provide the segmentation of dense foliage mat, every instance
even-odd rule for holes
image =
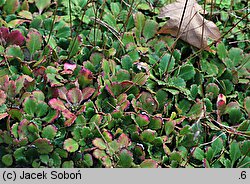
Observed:
[[[162,7],[174,2],[169,0],[57,0],[0,0],[0,143],[0,167],[154,167],[250,167],[250,45],[250,27],[249,2],[245,0],[232,0],[198,1],[199,5],[209,13],[202,16],[211,21],[219,28],[221,36],[219,41],[205,40],[210,49],[197,48],[169,34],[163,35],[159,31],[171,17],[159,17]]]

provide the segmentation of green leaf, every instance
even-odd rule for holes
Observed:
[[[104,150],[96,149],[95,149],[93,153],[93,156],[98,159],[100,159],[106,156],[106,154]]]
[[[24,59],[24,55],[20,47],[21,46],[15,45],[10,45],[6,50],[6,56],[9,57],[13,58],[17,58],[22,61]]]
[[[40,155],[39,157],[42,163],[46,164],[47,165],[48,164],[50,159],[49,156],[50,155]]]
[[[22,148],[17,148],[14,152],[14,157],[16,161],[26,161],[26,159],[24,155],[24,150],[25,152],[26,147],[20,147]]]
[[[119,157],[118,165],[123,168],[127,168],[131,167],[133,160],[133,156],[131,152],[125,149],[123,149],[120,154]]]
[[[250,157],[250,141],[248,140],[244,140],[246,141],[243,141],[240,145],[241,152],[242,154],[247,156]]]
[[[146,83],[149,76],[142,72],[141,72],[139,73],[138,73],[133,77],[132,82],[133,82],[138,85],[141,86],[145,84]]]
[[[135,14],[134,18],[135,26],[138,32],[136,36],[138,37],[136,38],[139,38],[142,32],[145,22],[145,17],[143,13],[139,12]]]
[[[158,166],[157,162],[155,160],[149,159],[147,159],[143,161],[140,165],[141,168],[157,168]]]
[[[100,149],[104,150],[105,148],[106,150],[106,145],[104,141],[100,138],[97,138],[92,141],[93,145]]]
[[[118,82],[122,82],[128,80],[130,80],[130,75],[128,71],[126,70],[120,69],[116,74],[114,77],[114,80],[111,81],[113,81],[117,80]]]
[[[124,55],[126,56],[123,56],[121,60],[121,64],[123,69],[128,70],[131,68],[132,68],[133,61],[132,60],[130,56],[128,55]]]
[[[8,14],[14,14],[17,10],[19,6],[20,5],[19,0],[6,0],[5,4],[4,5],[3,10]]]
[[[183,114],[186,114],[189,109],[190,109],[191,104],[187,99],[183,99],[179,102],[178,107],[179,108],[181,112],[179,113]]]
[[[70,161],[67,161],[63,162],[62,167],[63,168],[74,168],[74,163],[71,159]]]
[[[153,142],[156,137],[156,131],[148,129],[146,130],[144,130],[141,134],[142,141],[151,143],[152,142]]]
[[[50,139],[48,140],[53,140],[56,135],[57,131],[57,127],[56,127],[53,125],[49,125],[45,127],[44,126],[42,133],[42,137],[45,138]]]
[[[68,49],[69,53],[69,58],[71,58],[77,54],[80,50],[81,41],[81,37],[79,35],[76,39],[72,39],[71,41]]]
[[[183,78],[177,77],[171,77],[169,80],[169,84],[173,86],[176,86],[178,88],[187,86],[186,85],[186,83]]]
[[[173,69],[175,64],[175,60],[173,56],[172,59],[170,54],[165,54],[160,61],[159,66],[160,74],[163,74],[169,71]],[[170,57],[171,59],[170,63],[169,64]],[[168,71],[167,70],[168,68]]]
[[[239,48],[232,48],[229,50],[229,54],[228,55],[232,62],[233,62],[234,66],[238,66],[240,63],[243,57],[243,51]]]
[[[236,108],[233,108],[227,111],[229,115],[230,122],[233,124],[241,123],[240,122],[240,121],[243,115],[240,109]]]
[[[59,168],[61,165],[61,158],[58,153],[54,152],[53,152],[51,156],[51,158],[53,161],[53,166],[57,168]]]
[[[209,83],[206,87],[206,95],[208,98],[212,100],[217,98],[219,94],[219,90],[220,90],[217,84],[213,83]]]
[[[59,115],[58,111],[50,109],[48,114],[43,118],[41,119],[45,122],[48,123],[52,123]]]
[[[235,162],[238,160],[236,159],[239,159],[241,155],[240,146],[239,148],[239,143],[238,143],[235,141],[233,141],[230,146],[229,155],[230,153],[231,163],[231,167],[233,167]]]
[[[246,97],[244,100],[244,107],[247,112],[249,117],[250,117],[250,97]]]
[[[42,39],[41,35],[38,31],[34,29],[30,29],[30,30],[27,36],[26,45],[29,50],[32,56],[37,50],[41,49],[42,43]]]
[[[190,65],[188,64],[180,67],[179,76],[180,77],[187,81],[191,79],[195,76],[195,71],[193,65]]]
[[[107,168],[111,168],[112,166],[112,162],[110,158],[111,157],[106,156],[102,158],[102,164]]]
[[[165,123],[165,131],[166,135],[170,135],[174,130],[175,126],[174,122],[170,121],[169,121]]]
[[[45,100],[45,96],[43,92],[41,91],[33,91],[32,93],[35,98],[39,101],[44,101]]]
[[[194,119],[200,117],[200,116],[202,112],[203,106],[202,102],[197,102],[199,103],[194,104],[191,108],[187,115],[192,118]]]
[[[181,162],[182,158],[180,153],[176,152],[172,152],[170,155],[170,161],[175,161],[179,163]]]
[[[223,140],[221,138],[217,138],[217,136],[211,145],[213,149],[213,154],[214,156],[221,152],[224,146],[223,145]]]
[[[119,16],[117,15],[119,14],[121,10],[119,5],[121,5],[117,2],[111,2],[110,5],[111,11],[115,16]]]
[[[223,42],[220,42],[217,47],[217,51],[219,58],[223,61],[227,56],[227,51]]]
[[[8,167],[12,165],[13,163],[13,158],[11,154],[7,154],[3,156],[2,157],[2,162]]]
[[[216,76],[219,72],[218,66],[216,66],[216,65],[205,60],[201,60],[201,65],[202,71],[206,72],[208,75]]]
[[[161,117],[153,117],[150,119],[149,128],[153,130],[158,130],[162,128],[163,122],[163,121]]]
[[[65,158],[69,157],[68,156],[68,152],[65,150],[58,148],[56,148],[55,151],[55,153],[58,153],[60,157]]]
[[[24,110],[25,112],[33,117],[34,117],[34,113],[36,112],[37,103],[35,99],[34,98],[28,97],[24,102],[24,104],[23,102]]]
[[[37,117],[41,117],[45,115],[47,112],[49,108],[49,107],[45,102],[39,101],[41,102],[37,103],[36,109],[35,113]]]
[[[93,166],[93,159],[91,154],[85,154],[84,157],[84,162],[86,163],[87,167],[89,167]]]
[[[39,14],[41,14],[45,8],[49,7],[51,3],[51,0],[35,0],[35,3],[39,11]]]
[[[153,20],[146,20],[145,25],[143,31],[143,35],[146,40],[146,41],[150,39],[151,38],[153,38],[156,33],[158,29],[158,25],[157,22],[156,22]]]
[[[197,159],[198,160],[202,161],[204,159],[204,155],[205,155],[203,150],[198,147],[196,147],[193,153],[193,157]]]
[[[0,7],[2,7],[5,3],[6,0],[0,0]]]

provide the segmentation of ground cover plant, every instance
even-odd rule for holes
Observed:
[[[246,0],[176,0],[28,0],[0,0],[0,153],[0,167],[76,167],[155,168],[159,167],[166,168],[250,168],[250,163],[250,47],[250,3]],[[195,6],[190,8],[190,2]]]

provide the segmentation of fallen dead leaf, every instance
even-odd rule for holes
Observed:
[[[221,35],[217,26],[212,22],[205,19],[200,13],[205,13],[202,7],[198,4],[196,0],[188,0],[182,23],[179,31],[179,35],[177,35],[185,5],[186,0],[177,0],[176,2],[169,4],[162,8],[160,13],[159,18],[163,18],[167,17],[171,18],[167,22],[158,32],[160,34],[170,34],[173,36],[178,37],[189,44],[198,48],[206,50],[211,52],[212,51],[207,43],[209,37],[214,40],[220,40]]]

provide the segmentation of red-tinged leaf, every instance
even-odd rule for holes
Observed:
[[[123,111],[127,109],[130,105],[130,103],[127,99],[127,94],[123,93],[117,97],[118,104],[116,104],[120,106],[120,110]]]
[[[68,151],[69,152],[74,152],[78,150],[79,146],[79,145],[74,139],[70,138],[66,139],[64,142],[64,146],[63,144],[64,149]]]
[[[3,90],[0,90],[0,106],[4,104],[6,100],[7,96]]]
[[[140,86],[142,86],[146,83],[149,76],[150,75],[146,75],[146,74],[142,72],[137,74],[133,77],[132,81],[136,84]]]
[[[64,122],[64,125],[67,127],[71,126],[75,121],[77,117],[78,116],[76,116],[73,114],[72,118],[69,119]]]
[[[24,36],[22,34],[19,30],[15,30],[13,31],[8,35],[7,42],[8,45],[15,45],[13,44],[17,45],[22,46],[25,40]]]
[[[136,123],[141,127],[148,125],[150,122],[149,117],[145,114],[138,114],[136,118],[135,119]]]
[[[8,37],[9,33],[9,29],[5,27],[1,27],[0,30],[0,40],[7,42]]]
[[[23,111],[18,109],[12,108],[14,109],[10,109],[9,108],[8,113],[12,119],[17,120],[20,122],[22,119],[23,115]]]
[[[105,88],[110,94],[112,97],[115,97],[114,93],[112,91],[109,85],[106,85]]]
[[[27,126],[29,123],[27,119],[24,119],[19,123],[18,130],[19,139],[25,138],[26,137],[27,127]]]
[[[223,113],[225,111],[226,105],[226,96],[222,94],[219,94],[218,96],[216,105],[218,110],[221,112],[219,113]]]
[[[83,100],[85,100],[91,97],[95,91],[95,89],[90,87],[87,87],[82,90]]]
[[[40,67],[33,70],[33,72],[35,77],[39,76],[43,76],[45,73],[46,68],[43,66]]]
[[[130,139],[128,137],[126,134],[122,133],[119,137],[118,139],[118,143],[119,143],[121,148],[126,147],[128,147],[131,143]]]
[[[57,110],[50,110],[48,114],[47,113],[47,117],[46,115],[42,120],[48,124],[53,123],[59,116],[59,111]]]
[[[71,112],[67,109],[64,109],[62,112],[63,116],[67,119],[71,119],[76,116],[75,115],[75,114]]]
[[[9,84],[10,83],[9,76],[8,75],[4,75],[4,76],[0,78],[0,85],[2,90],[6,92],[8,90]]]
[[[67,95],[68,100],[72,103],[75,104],[80,104],[82,102],[83,96],[81,90],[77,88],[73,88],[69,90],[66,95]]]
[[[94,77],[91,71],[83,67],[82,68],[78,74],[78,81],[81,87],[84,87],[91,83],[92,83]]]
[[[76,64],[65,63],[64,66],[64,70],[60,73],[65,74],[72,74],[74,71],[76,67]]]
[[[64,100],[67,101],[67,97],[66,93],[67,95],[67,91],[66,87],[62,86],[64,87],[60,87],[56,89],[56,93],[57,92],[59,97]]]
[[[23,87],[24,87],[25,81],[32,82],[33,82],[34,79],[27,75],[22,75],[19,77],[18,78],[15,82],[16,87],[16,91],[18,94]]]
[[[87,106],[84,105],[80,106],[80,108],[78,110],[76,114],[77,116],[81,114],[86,111],[86,107]]]
[[[93,156],[98,159],[100,159],[106,156],[106,154],[104,150],[96,149],[95,149],[93,153]]]
[[[109,142],[111,142],[113,138],[113,136],[111,132],[107,130],[104,130],[103,132],[103,136],[104,136],[106,141]]]
[[[12,81],[12,79],[9,83],[7,94],[9,98],[10,96],[10,98],[15,96],[16,94],[16,88],[15,81]]]
[[[41,48],[42,44],[42,39],[41,35],[37,30],[33,29],[31,29],[28,34],[27,37],[26,41],[26,45],[29,50],[32,56],[37,50],[39,50]]]
[[[53,151],[53,146],[49,140],[45,138],[40,138],[36,140],[33,142],[33,145],[35,145],[37,149],[40,154],[47,154]]]
[[[102,163],[105,167],[106,168],[111,168],[112,166],[112,162],[109,156],[105,156],[103,157],[102,158]]]
[[[8,113],[1,113],[0,116],[0,120],[3,119],[8,116]]]
[[[52,99],[48,102],[51,107],[56,110],[63,111],[66,109],[66,108],[61,100],[54,98]]]

